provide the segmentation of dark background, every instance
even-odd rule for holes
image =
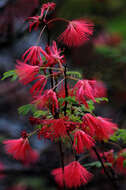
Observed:
[[[48,15],[49,18],[58,16],[70,19],[89,18],[95,23],[94,34],[90,40],[82,46],[78,48],[67,48],[65,51],[68,64],[70,69],[79,71],[83,74],[84,78],[92,79],[96,79],[103,82],[107,89],[107,93],[109,98],[109,103],[96,106],[96,113],[101,116],[111,118],[114,122],[118,123],[120,128],[126,128],[126,46],[126,0],[56,0],[57,5],[56,10]],[[3,139],[10,138],[19,138],[21,130],[32,130],[32,126],[28,123],[28,117],[20,117],[17,111],[19,106],[29,103],[30,97],[28,89],[17,82],[17,81],[11,83],[10,80],[0,81],[0,143],[0,159],[3,164],[8,175],[0,180],[0,189],[15,190],[38,190],[47,189],[51,190],[58,189],[54,183],[53,179],[50,174],[51,169],[59,167],[59,157],[56,145],[46,141],[40,141],[34,136],[31,141],[33,147],[39,151],[41,156],[37,164],[28,168],[24,168],[20,163],[5,155],[2,144]],[[39,14],[42,3],[46,3],[48,1],[36,0],[1,0],[0,3],[0,77],[4,72],[15,68],[16,59],[20,59],[25,50],[35,44],[41,29],[41,25],[38,31],[33,30],[29,33],[28,28],[28,24],[24,21],[27,17]],[[101,170],[92,170],[95,176],[92,182],[87,185],[88,190],[112,189],[104,175],[99,175]],[[58,35],[62,30],[64,28],[63,23],[50,27],[51,40],[55,39],[56,41]],[[45,34],[41,40],[40,44],[44,49],[47,39]],[[120,177],[120,188],[121,190],[125,189],[125,180]],[[70,160],[71,154],[66,151],[66,160]]]

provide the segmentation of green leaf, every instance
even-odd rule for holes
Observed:
[[[35,106],[32,104],[28,104],[24,105],[18,108],[19,115],[20,114],[25,115],[29,113],[30,111],[34,113],[36,110]]]
[[[116,142],[122,140],[124,144],[125,142],[126,144],[126,129],[119,129],[110,137],[110,141],[111,140]]]
[[[65,98],[59,98],[58,100],[60,104],[62,104],[66,101],[69,103],[73,104],[77,104],[77,100],[76,102],[74,95],[73,97],[69,96]]]
[[[35,111],[33,115],[35,118],[39,118],[41,116],[46,116],[48,113],[48,111],[38,110],[36,112]]]
[[[75,78],[80,78],[78,79],[82,78],[82,76],[80,72],[74,71],[70,71],[66,72],[67,77],[68,76],[71,76]]]
[[[73,115],[69,115],[70,120],[72,120],[74,122],[81,122],[80,117],[76,116],[72,114]]]
[[[2,79],[0,80],[3,80],[7,78],[11,77],[11,81],[15,81],[17,78],[18,77],[15,71],[16,70],[11,70],[9,71],[4,73]]]
[[[102,101],[104,101],[108,102],[109,101],[108,98],[104,97],[100,97],[102,98],[95,98],[96,102],[99,103]]]
[[[101,166],[101,165],[100,161],[94,161],[96,162],[92,162],[88,164],[84,164],[84,167],[95,167],[100,168]]]

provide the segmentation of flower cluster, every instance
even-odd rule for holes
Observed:
[[[36,127],[32,133],[23,132],[21,137],[19,139],[11,140],[4,140],[3,143],[5,147],[5,151],[14,158],[21,161],[25,164],[35,163],[38,159],[38,153],[32,149],[29,143],[30,135],[37,134],[38,138],[44,138],[59,143],[60,145],[64,142],[70,145],[73,151],[76,161],[74,160],[66,166],[62,163],[62,168],[55,169],[51,172],[59,186],[65,186],[69,188],[75,187],[75,188],[86,184],[93,176],[89,171],[78,162],[76,156],[92,150],[96,145],[96,141],[107,141],[117,129],[117,125],[109,119],[94,115],[94,103],[96,103],[99,97],[101,101],[103,96],[104,101],[106,94],[106,90],[102,83],[95,80],[81,79],[76,76],[76,72],[68,71],[66,60],[62,50],[57,45],[56,41],[52,41],[52,43],[46,45],[45,49],[36,45],[29,48],[22,56],[22,60],[17,60],[15,72],[22,85],[27,85],[31,84],[30,92],[32,100],[26,107],[29,109],[29,104],[32,108],[32,114],[30,118],[30,123]],[[70,21],[63,19],[68,24],[66,29],[60,36],[58,40],[68,46],[79,46],[85,43],[93,33],[93,23],[84,19]],[[30,24],[29,30],[33,29],[33,26],[36,30],[41,23],[43,28],[38,39],[40,40],[42,34],[49,24],[58,20],[60,21],[60,18],[53,19],[48,21],[47,16],[48,12],[55,10],[55,3],[51,2],[42,5],[40,16],[28,17]],[[77,81],[72,83],[72,85],[69,84],[70,80]],[[117,165],[121,162],[117,159]],[[61,159],[63,163],[64,158],[62,157]],[[63,155],[61,149],[61,156]],[[25,105],[23,109],[25,109]]]

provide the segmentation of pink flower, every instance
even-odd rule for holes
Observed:
[[[57,183],[62,187],[65,182],[65,186],[69,188],[73,188],[72,187],[76,188],[80,186],[80,185],[84,185],[90,181],[93,176],[90,172],[88,172],[82,165],[81,166],[79,162],[75,161],[74,161],[68,165],[64,167],[64,172],[63,174],[62,168],[55,169],[52,171],[52,175],[54,176]]]
[[[34,27],[34,29],[37,30],[41,20],[41,17],[39,16],[32,16],[34,17],[29,17],[26,19],[24,20],[28,20],[29,24],[29,32],[31,32],[33,25]]]
[[[50,2],[43,4],[41,10],[41,15],[39,16],[43,17],[45,10],[49,10],[47,11],[52,10],[54,10],[56,6],[57,5],[53,2]]]
[[[34,46],[30,47],[23,55],[22,58],[26,64],[29,60],[29,63],[32,65],[40,65],[41,66],[43,62],[42,58],[41,53],[44,54],[45,53],[40,46]]]
[[[77,153],[81,154],[79,153],[83,153],[85,148],[88,149],[89,149],[95,145],[94,143],[96,142],[92,139],[92,137],[87,134],[83,131],[81,130],[77,130],[76,132],[75,130],[74,139],[74,144],[73,145],[77,152]]]
[[[83,19],[84,20],[76,20],[70,21],[66,29],[59,37],[59,41],[63,41],[64,45],[65,43],[66,45],[71,47],[72,46],[79,46],[86,42],[89,38],[90,37],[88,36],[93,34],[93,25],[94,27],[93,23]]]
[[[36,79],[40,79],[36,82],[35,83],[30,90],[30,93],[35,96],[38,95],[38,96],[42,94],[40,93],[42,93],[45,86],[47,82],[47,80],[45,76],[44,75],[40,75],[35,78]]]
[[[36,105],[38,109],[45,108],[49,108],[49,104],[50,105],[52,106],[52,110],[54,114],[54,110],[55,108],[58,109],[58,101],[56,95],[56,94],[51,88],[50,90],[46,90],[42,96],[37,96],[33,102],[32,103]]]
[[[24,164],[28,164],[36,162],[38,158],[38,153],[30,147],[29,143],[28,138],[24,138],[20,137],[22,138],[11,140],[4,140],[3,143],[5,146],[6,153],[12,155],[13,157],[14,158],[18,160],[21,160]]]
[[[98,140],[108,140],[113,133],[117,130],[117,126],[116,124],[111,122],[110,119],[106,118],[99,117],[95,117],[90,114],[85,114],[83,118],[83,130],[90,134],[91,136],[95,136]]]
[[[96,83],[96,81],[94,80],[79,80],[76,84],[73,89],[74,92],[75,90],[75,95],[76,99],[80,102],[78,103],[83,103],[88,109],[88,105],[85,98],[87,98],[93,100],[95,102],[96,102],[95,99],[94,88],[93,88]]]
[[[60,64],[63,63],[63,58],[65,57],[60,55],[61,51],[62,50],[58,49],[55,41],[53,41],[52,47],[48,46],[46,48],[46,54],[43,54],[45,57],[47,61],[46,66],[47,67],[53,66],[58,63],[60,62]]]
[[[34,80],[35,75],[38,74],[39,70],[39,66],[32,66],[24,63],[18,60],[17,61],[18,64],[16,66],[16,72],[19,78],[20,82],[24,84],[25,85],[29,83]]]

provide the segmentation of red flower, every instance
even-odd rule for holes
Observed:
[[[44,13],[45,10],[49,10],[47,11],[52,10],[54,10],[56,6],[57,5],[53,2],[49,2],[44,4],[43,3],[41,10],[41,15],[39,16],[43,17]],[[47,14],[47,13],[46,12],[46,14]]]
[[[90,37],[88,36],[93,34],[93,25],[94,27],[93,23],[90,22],[83,19],[84,20],[76,20],[70,21],[65,31],[59,36],[59,40],[61,41],[68,46],[79,46],[86,42],[89,38]]]
[[[17,60],[18,65],[16,65],[16,72],[19,77],[20,82],[24,84],[25,85],[29,83],[34,80],[35,75],[38,74],[39,70],[39,66],[33,66],[29,65]]]
[[[7,153],[13,156],[13,158],[18,159],[16,160],[20,160],[24,163],[27,164],[36,162],[38,158],[38,153],[30,147],[29,143],[28,138],[24,138],[20,137],[22,138],[11,140],[4,140],[3,143],[5,145],[5,149]]]
[[[117,129],[117,125],[116,124],[111,122],[110,119],[107,118],[97,117],[98,120],[97,123],[95,130],[96,130],[96,136],[98,139],[99,140],[103,140],[107,139],[106,140],[110,138],[110,136],[114,134],[114,133]]]
[[[117,130],[117,126],[116,124],[111,122],[110,119],[99,117],[95,117],[90,114],[85,114],[83,118],[83,129],[92,136],[94,136],[99,140],[105,140],[109,139],[112,134]]]
[[[68,165],[64,167],[64,172],[63,174],[62,168],[55,169],[52,171],[52,175],[54,176],[57,183],[62,187],[65,182],[65,186],[69,188],[75,187],[76,188],[87,183],[88,183],[89,179],[90,181],[93,175],[89,172],[81,165],[80,164],[79,162],[75,161],[73,162]]]
[[[100,153],[100,155],[102,158],[105,163],[106,161],[112,164],[113,164],[114,160],[114,150],[112,150],[114,149],[110,150],[106,152]]]
[[[83,120],[82,127],[83,130],[90,135],[93,136],[95,135],[95,125],[97,124],[97,120],[96,117],[93,116],[89,113],[88,113],[84,115],[82,119]]]
[[[34,29],[37,30],[41,20],[41,17],[39,16],[32,16],[34,17],[29,17],[25,20],[28,20],[29,24],[29,32],[31,32],[33,25],[34,27]]]
[[[54,114],[54,110],[55,108],[58,109],[58,101],[56,95],[56,94],[51,88],[50,90],[46,90],[42,96],[37,96],[33,102],[32,103],[36,105],[38,109],[40,109],[46,107],[44,108],[49,108],[50,103],[52,106],[52,110]]]
[[[46,54],[43,54],[45,57],[47,61],[46,66],[46,67],[53,66],[58,63],[60,62],[60,64],[63,63],[63,58],[65,57],[60,55],[61,51],[62,50],[58,49],[55,41],[53,41],[52,47],[48,46],[46,48]]]
[[[87,134],[83,131],[81,130],[77,130],[74,135],[74,144],[73,145],[77,152],[77,153],[81,154],[79,153],[83,153],[85,148],[88,149],[89,149],[95,145],[94,142],[95,142],[92,138],[92,137]]]
[[[27,17],[29,18],[25,19],[29,21],[29,31],[31,32],[32,27],[34,26],[34,29],[37,30],[40,23],[43,21],[45,22],[45,18],[49,10],[51,10],[55,9],[56,4],[52,2],[51,4],[51,2],[49,3],[43,4],[42,9],[41,7],[41,12],[40,16]],[[46,10],[45,17],[44,14],[45,10]],[[43,15],[44,16],[44,20],[43,17]]]
[[[24,61],[26,64],[28,60],[29,61],[31,65],[40,65],[41,66],[43,61],[41,56],[41,52],[43,54],[45,54],[44,50],[41,50],[43,49],[39,46],[33,46],[31,47],[23,54],[22,59],[24,59]],[[25,55],[27,54],[27,56]],[[25,57],[26,56],[26,59]]]
[[[118,172],[122,174],[126,174],[126,149],[121,150],[118,154],[118,156],[115,163],[115,167],[117,171]]]
[[[88,105],[85,99],[86,98],[91,99],[95,102],[96,102],[95,99],[94,88],[93,88],[96,83],[96,81],[94,80],[79,80],[76,84],[73,89],[74,92],[75,90],[75,94],[76,98],[79,102],[79,103],[83,103],[88,109]]]
[[[44,125],[39,133],[39,137],[41,136],[45,136],[43,137],[48,138],[52,140],[55,140],[56,138],[63,137],[66,135],[67,135],[65,123],[63,119],[52,119],[50,120],[45,120]]]
[[[94,83],[94,97],[97,97],[95,98],[100,97],[106,97],[107,95],[107,93],[105,85],[102,81],[97,81],[95,85]]]
[[[30,90],[30,93],[34,95],[34,96],[38,95],[42,95],[40,94],[42,93],[45,86],[47,82],[47,80],[45,76],[44,75],[40,75],[35,78],[36,79],[40,79],[36,82],[35,83]]]

